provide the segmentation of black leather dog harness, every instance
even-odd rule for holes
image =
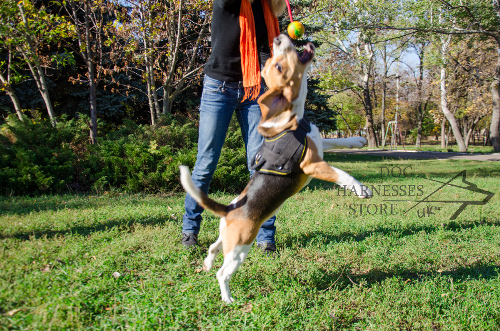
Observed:
[[[299,122],[297,130],[286,130],[274,137],[265,139],[263,144],[253,159],[251,169],[259,171],[261,173],[279,175],[287,175],[293,173],[304,173],[300,167],[300,163],[303,159],[307,146],[307,141],[306,136],[311,130],[310,121],[304,116]]]

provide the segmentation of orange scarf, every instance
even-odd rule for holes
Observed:
[[[255,24],[251,5],[249,0],[241,0],[239,19],[240,27],[240,49],[243,78],[243,84],[245,92],[242,102],[247,99],[254,100],[259,96],[261,82],[260,67],[258,59],[256,40]],[[271,51],[274,38],[279,35],[279,26],[277,18],[272,13],[269,6],[268,0],[261,0],[266,24],[269,44]]]

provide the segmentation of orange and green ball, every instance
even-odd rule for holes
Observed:
[[[292,39],[297,39],[301,37],[304,33],[305,30],[303,24],[298,21],[292,21],[288,26],[287,31],[289,35]]]

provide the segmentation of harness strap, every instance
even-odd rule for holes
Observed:
[[[283,132],[272,138],[267,138],[254,158],[252,164],[251,168],[263,173],[268,173],[280,175],[286,175],[292,173],[301,173],[300,163],[304,156],[307,145],[307,140],[306,135],[311,130],[309,121],[305,117],[300,120],[297,130],[288,130]]]

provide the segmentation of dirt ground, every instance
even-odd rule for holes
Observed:
[[[375,150],[353,149],[334,149],[326,151],[328,153],[351,154],[358,154],[379,156],[391,158],[412,159],[463,159],[481,161],[500,161],[500,153],[480,154],[457,153],[449,152],[414,151],[398,150]]]

